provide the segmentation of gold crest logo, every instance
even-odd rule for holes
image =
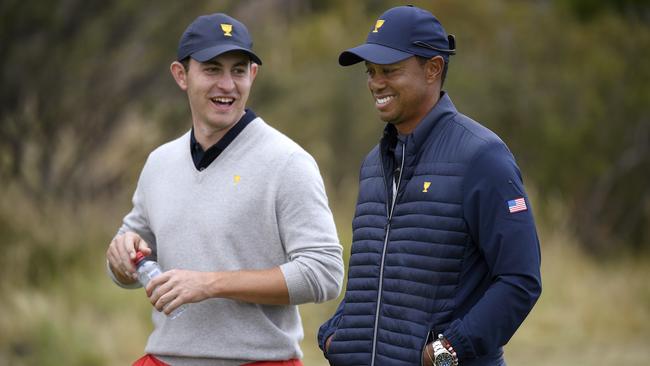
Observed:
[[[376,33],[377,33],[379,29],[380,28],[382,27],[385,21],[386,20],[380,19],[376,21],[375,27],[373,31],[371,32]]]
[[[235,184],[238,184],[240,182],[241,178],[239,175],[234,175],[234,179],[233,179]]]
[[[231,35],[232,29],[232,25],[230,24],[220,24],[221,28],[224,33],[224,36],[232,37],[232,33]]]
[[[424,182],[423,187],[423,191],[421,192],[427,193],[429,188],[431,184],[431,182]]]

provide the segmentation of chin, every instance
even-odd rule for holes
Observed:
[[[394,123],[394,118],[391,118],[391,116],[388,116],[380,113],[379,116],[379,118],[383,121],[387,123]]]

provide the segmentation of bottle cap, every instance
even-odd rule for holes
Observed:
[[[137,265],[142,261],[145,259],[145,255],[140,251],[137,251],[136,253],[136,257],[133,262],[134,262],[135,265]]]

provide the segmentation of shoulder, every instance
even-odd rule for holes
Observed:
[[[494,132],[480,123],[458,112],[452,119],[448,120],[443,129],[441,142],[449,150],[463,163],[469,164],[476,160],[482,155],[489,151],[498,155],[503,154],[510,155],[510,152],[503,140]]]
[[[283,184],[292,180],[301,181],[315,179],[320,179],[320,173],[316,161],[305,149],[281,132],[267,124],[262,118],[258,117],[248,125],[228,148],[228,160],[249,174],[264,178],[268,181]]]
[[[273,160],[277,163],[283,160],[287,160],[292,156],[300,156],[314,160],[309,153],[297,143],[283,133],[266,123],[261,117],[256,117],[244,131],[246,132],[245,138],[249,140],[244,143],[256,152],[256,158],[266,161]]]
[[[145,164],[145,168],[156,168],[162,165],[168,166],[173,163],[182,161],[183,158],[187,158],[186,154],[189,154],[190,145],[189,138],[190,131],[188,131],[181,136],[158,147],[150,153]]]
[[[305,149],[281,132],[267,124],[259,117],[245,129],[251,128],[245,137],[247,141],[244,143],[246,151],[244,159],[248,169],[254,174],[265,176],[272,185],[279,187],[279,191],[297,194],[302,189],[322,189],[322,179],[317,162]]]
[[[515,158],[503,140],[491,130],[466,116],[459,114],[457,118],[452,121],[453,127],[457,132],[459,137],[457,142],[463,151],[463,162],[466,170],[464,175],[467,187],[476,185],[483,186],[508,187],[514,182],[521,182],[521,174]]]

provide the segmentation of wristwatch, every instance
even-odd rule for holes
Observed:
[[[458,366],[458,360],[454,353],[450,352],[443,344],[445,339],[443,334],[439,334],[437,340],[432,343],[433,351],[434,355],[433,360],[433,366]]]

